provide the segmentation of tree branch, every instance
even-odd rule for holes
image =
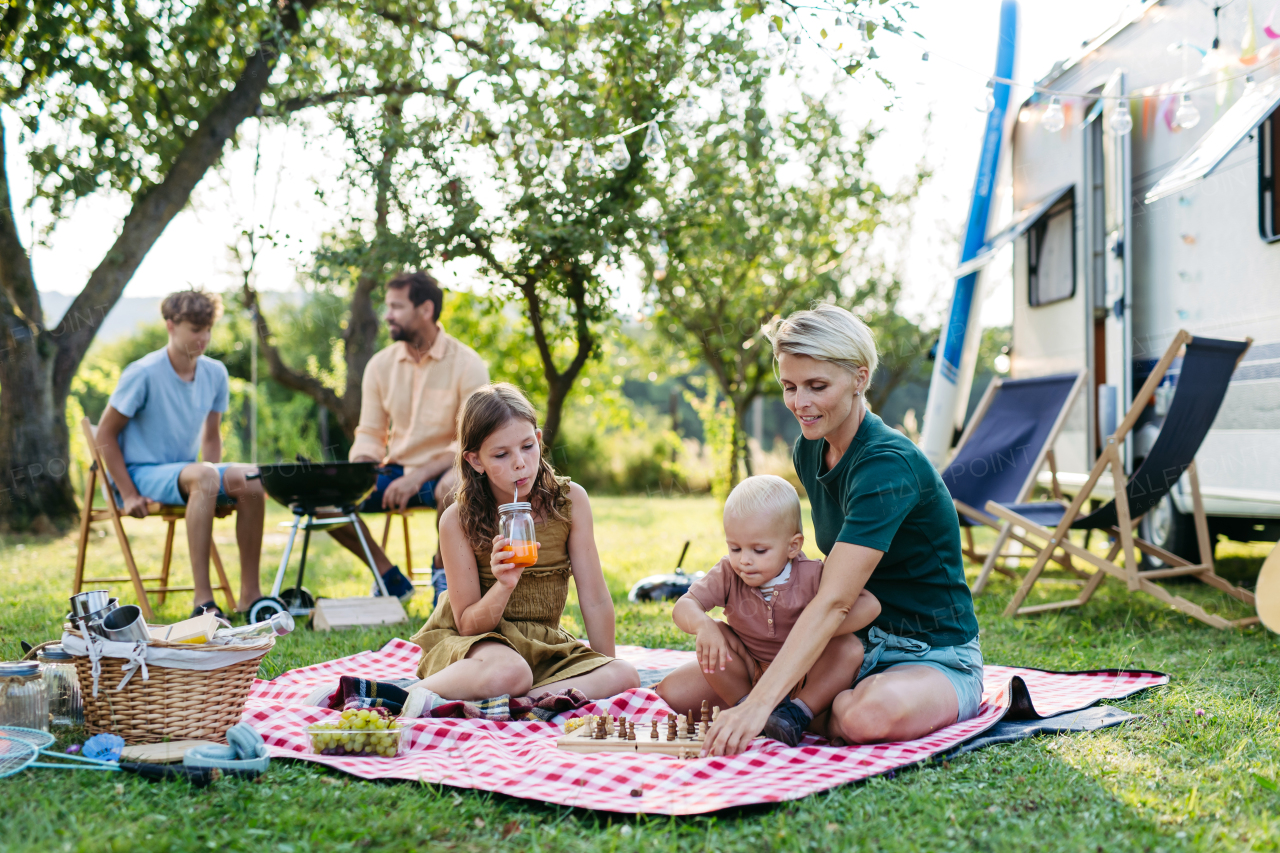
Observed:
[[[242,285],[241,302],[250,313],[263,354],[268,364],[270,375],[283,386],[305,394],[335,413],[342,413],[342,401],[334,392],[317,379],[301,371],[297,371],[285,364],[273,340],[268,322],[261,312],[256,292],[247,282]]]
[[[394,95],[405,96],[416,94],[425,94],[451,101],[455,100],[454,93],[455,85],[442,89],[428,85],[400,81],[376,86],[355,88],[287,99],[279,103],[274,109],[264,110],[264,115],[278,116],[284,115],[314,106],[321,106],[340,101],[369,97],[390,96]]]
[[[58,345],[54,368],[55,399],[64,400],[77,369],[96,332],[98,323],[81,323],[74,318],[105,314],[118,300],[128,282],[169,223],[187,203],[196,185],[219,159],[227,141],[245,119],[256,113],[279,55],[276,45],[264,41],[248,59],[236,84],[199,123],[198,130],[190,136],[162,182],[146,191],[132,207],[114,243],[53,332]],[[310,11],[321,0],[301,0],[281,6],[281,19],[286,32],[296,32],[300,25],[298,14]]]

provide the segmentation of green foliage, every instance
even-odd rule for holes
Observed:
[[[684,394],[686,400],[693,408],[701,423],[706,444],[713,461],[711,484],[712,495],[723,505],[733,487],[738,481],[738,454],[735,411],[729,400],[719,398],[719,393],[715,387],[708,387],[705,395],[700,397],[688,391]]]
[[[48,201],[55,216],[60,216],[68,203],[103,189],[137,197],[162,181],[200,122],[240,77],[246,57],[274,27],[271,5],[235,3],[224,0],[195,4],[167,0],[141,5],[132,1],[108,5],[88,0],[33,0],[30,14],[10,35],[17,43],[0,59],[0,99],[18,112],[28,133],[35,134],[47,125],[68,129],[33,148],[29,159],[37,176],[36,195]]]

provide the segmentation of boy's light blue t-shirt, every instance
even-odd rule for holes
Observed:
[[[149,354],[126,367],[108,404],[130,419],[120,436],[121,449],[127,465],[195,462],[198,458],[205,420],[211,411],[222,413],[228,409],[229,393],[228,371],[223,364],[203,355],[199,357],[193,382],[183,381],[173,368],[166,348]]]

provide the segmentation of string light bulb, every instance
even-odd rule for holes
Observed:
[[[1174,116],[1174,124],[1182,129],[1191,129],[1200,122],[1200,112],[1193,104],[1189,93],[1184,92],[1181,96],[1178,108]]]
[[[674,115],[674,119],[675,123],[684,129],[688,130],[698,123],[698,117],[699,113],[697,103],[693,97],[689,96],[680,101]]]
[[[786,40],[782,35],[774,22],[770,21],[768,25],[768,35],[766,39],[765,50],[767,56],[771,59],[776,59],[786,52],[788,46]]]
[[[1132,130],[1133,126],[1129,99],[1125,98],[1119,101],[1108,119],[1108,127],[1115,134],[1121,136],[1129,134]]]
[[[652,160],[661,160],[665,155],[666,145],[658,126],[658,121],[650,122],[641,150],[646,157]]]
[[[532,169],[538,165],[541,158],[535,140],[530,138],[526,143],[520,156],[520,163],[527,168]]]
[[[1052,133],[1056,133],[1062,130],[1065,126],[1065,116],[1060,100],[1057,96],[1053,96],[1041,119],[1042,128],[1046,131]]]
[[[562,142],[557,141],[552,144],[552,149],[548,158],[546,170],[548,176],[554,179],[558,179],[562,177],[569,163],[569,157]]]
[[[504,126],[494,146],[496,152],[499,156],[504,158],[511,155],[515,149],[515,144],[510,129]]]
[[[984,96],[982,101],[977,107],[978,111],[985,113],[989,113],[993,111],[995,107],[994,86],[994,81],[989,80],[986,85]]]
[[[583,144],[578,159],[578,169],[580,174],[585,175],[594,175],[599,166],[599,162],[592,143],[588,141]]]
[[[623,139],[619,137],[612,146],[607,162],[608,165],[615,170],[620,171],[627,168],[631,160],[631,156]]]
[[[740,106],[743,95],[739,80],[730,70],[726,69],[723,75],[720,92],[725,110],[735,110]]]
[[[860,62],[864,60],[870,55],[871,49],[868,32],[868,22],[864,19],[859,18],[857,22],[857,34],[852,40],[849,50],[849,55],[851,59]]]
[[[843,16],[837,15],[834,20],[831,32],[832,51],[835,56],[842,58],[849,55],[852,46],[852,40],[856,35],[847,27]]]

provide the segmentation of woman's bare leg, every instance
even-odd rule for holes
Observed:
[[[527,695],[534,700],[551,693],[558,693],[570,688],[576,688],[593,700],[607,698],[641,686],[639,676],[633,665],[625,661],[616,659],[584,675],[567,678],[527,690]]]
[[[484,641],[473,646],[465,658],[449,665],[439,672],[421,681],[419,685],[449,700],[479,700],[507,694],[514,696],[526,695],[532,684],[532,672],[527,662],[509,646],[495,641]]]
[[[853,743],[901,742],[916,739],[955,722],[958,715],[958,697],[948,678],[939,670],[926,666],[903,666],[867,677],[850,690],[843,691],[835,697],[828,729],[829,736]]]

